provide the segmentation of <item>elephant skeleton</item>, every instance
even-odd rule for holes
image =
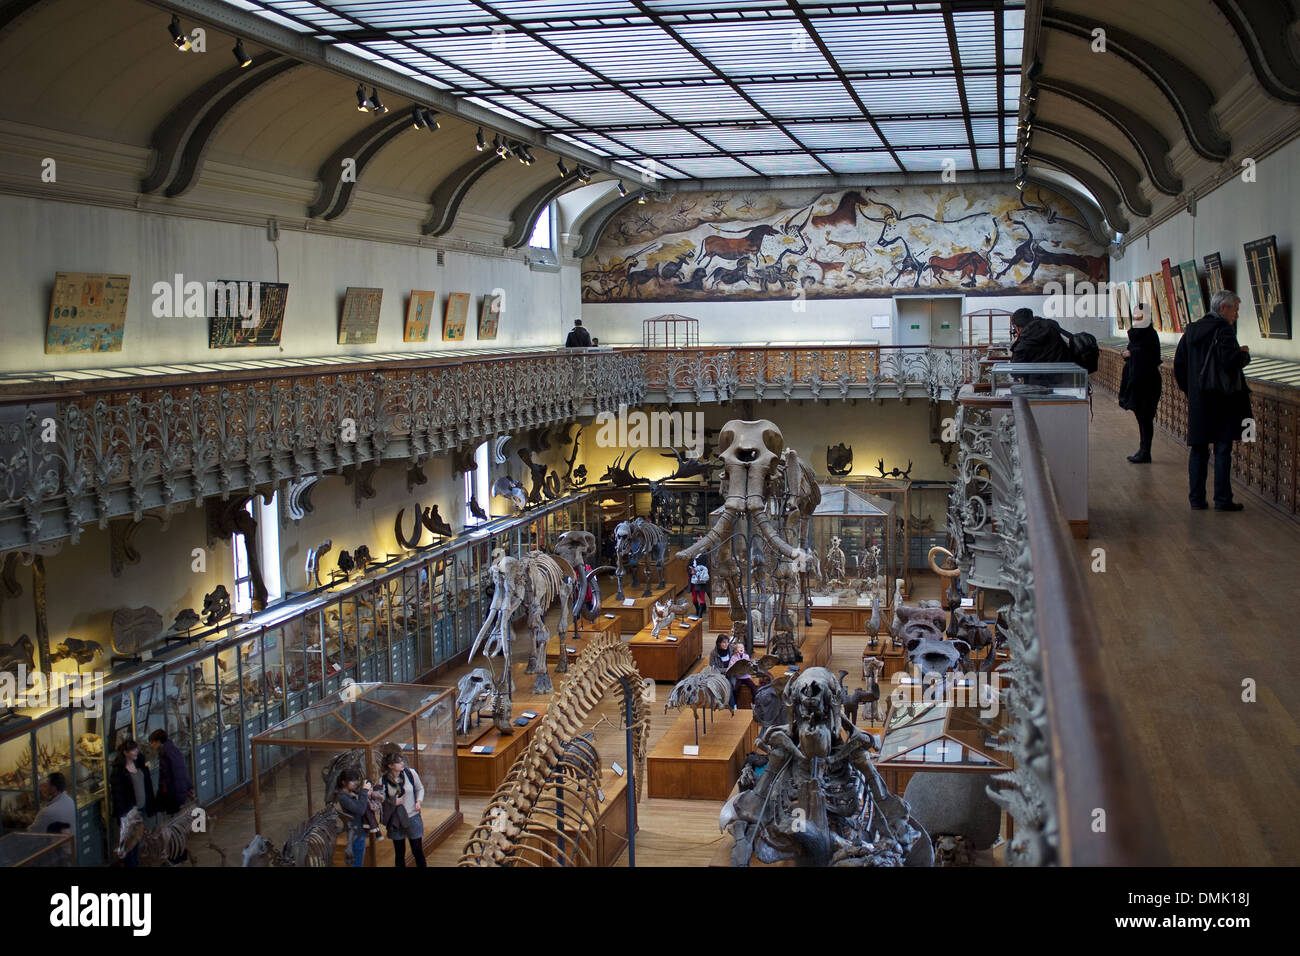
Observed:
[[[668,539],[665,530],[640,516],[628,521],[620,522],[615,529],[617,598],[624,600],[623,581],[625,569],[631,568],[633,585],[637,584],[637,556],[644,556],[647,561],[653,560],[658,572],[660,589],[666,587],[665,559]],[[650,597],[652,588],[650,570],[647,566],[645,572],[646,582],[641,597]]]
[[[742,561],[752,583],[760,563],[760,585],[775,598],[769,621],[773,632],[771,650],[786,664],[796,659],[795,629],[787,608],[796,587],[804,609],[805,625],[811,624],[811,601],[808,584],[808,569],[814,561],[808,542],[811,517],[822,497],[813,469],[792,450],[785,450],[781,430],[769,420],[747,421],[733,420],[726,423],[719,434],[720,458],[726,467],[719,488],[724,499],[723,512],[710,530],[698,541],[675,555],[687,562],[706,550],[717,549],[717,565],[727,591],[733,625],[733,639],[742,640],[748,652],[753,652],[752,625],[741,597]],[[743,516],[747,519],[744,533],[759,532],[748,541],[745,553],[737,556],[734,544],[736,521]],[[756,562],[765,549],[775,562],[775,571],[768,567],[768,557]]]
[[[596,553],[597,545],[596,538],[591,532],[580,530],[570,530],[560,535],[553,549],[572,569],[572,573],[566,580],[566,600],[567,612],[562,611],[560,633],[563,637],[570,622],[575,641],[579,636],[579,620],[594,622],[601,609],[602,601],[598,578],[599,574],[613,570],[609,565],[592,569],[587,560]],[[561,653],[557,665],[557,672],[564,673],[568,670],[568,653]]]
[[[547,667],[546,646],[550,636],[545,620],[545,614],[564,588],[564,575],[555,559],[541,552],[532,551],[520,558],[507,555],[499,548],[494,550],[490,573],[495,588],[489,612],[470,650],[471,661],[481,650],[488,659],[499,656],[503,658],[503,674],[499,680],[493,675],[495,684],[493,707],[494,724],[502,734],[512,734],[512,636],[511,619],[522,606],[525,610],[533,641],[526,673],[536,674],[532,694],[552,693],[553,687]],[[561,632],[568,622],[562,621]]]

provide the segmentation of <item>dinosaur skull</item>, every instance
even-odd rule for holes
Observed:
[[[791,710],[791,728],[804,757],[823,757],[829,755],[838,735],[840,713],[843,703],[843,692],[840,682],[827,668],[813,667],[800,673],[786,688],[784,702]]]
[[[732,420],[724,425],[719,436],[719,443],[723,449],[719,455],[726,469],[728,495],[724,504],[728,510],[745,511],[757,511],[763,509],[765,485],[777,467],[784,443],[780,429],[769,420],[746,421]]]

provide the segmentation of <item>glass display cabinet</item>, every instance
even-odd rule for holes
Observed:
[[[294,828],[330,807],[339,773],[346,768],[357,769],[366,780],[379,781],[383,754],[400,751],[408,767],[419,775],[426,792],[421,804],[426,850],[435,847],[460,823],[454,725],[454,690],[442,687],[388,683],[360,683],[345,688],[253,738],[252,786],[254,802],[254,831],[281,846]],[[391,845],[372,838],[367,853],[368,865],[382,864],[385,853],[391,863]],[[342,863],[343,839],[340,834],[335,848],[336,862]]]
[[[979,680],[950,677],[944,686],[922,686],[912,680],[891,693],[877,766],[893,793],[902,793],[913,773],[927,771],[997,773],[1012,769],[1007,754],[998,744],[1005,725],[1007,709],[1002,705],[998,684],[985,682],[986,675],[980,674]]]
[[[69,834],[45,834],[7,833],[0,837],[0,867],[50,867],[73,866],[75,862],[73,837]]]
[[[1023,395],[1033,398],[1073,399],[1085,400],[1087,396],[1088,374],[1082,367],[1072,363],[1020,363],[1003,362],[992,365],[990,372],[993,396]]]
[[[901,575],[903,542],[898,521],[901,511],[897,504],[882,496],[837,485],[823,485],[821,502],[814,513],[810,531],[810,541],[818,562],[816,580],[812,588],[813,606],[870,606],[873,596],[879,597],[882,607],[890,604],[894,580]]]

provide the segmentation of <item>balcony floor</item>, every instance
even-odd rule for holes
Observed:
[[[1097,391],[1090,449],[1090,538],[1077,544],[1099,623],[1102,660],[1119,718],[1129,733],[1134,757],[1145,765],[1158,819],[1172,862],[1179,865],[1295,865],[1300,862],[1300,594],[1300,525],[1275,512],[1237,484],[1233,493],[1246,509],[1234,514],[1190,510],[1187,498],[1187,449],[1157,429],[1150,465],[1132,465],[1124,459],[1139,443],[1135,417],[1117,407],[1114,395]],[[1106,572],[1090,574],[1092,548],[1105,548]],[[1255,681],[1256,703],[1243,702],[1243,680]]]

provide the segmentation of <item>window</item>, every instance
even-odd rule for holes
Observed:
[[[555,203],[550,203],[540,213],[535,223],[529,242],[529,247],[554,251],[556,245],[554,232],[555,214],[554,216]]]
[[[251,545],[259,549],[260,567],[269,605],[283,596],[279,551],[278,494],[274,494],[269,503],[264,504],[261,498],[256,496],[246,503],[245,510],[256,518],[258,526],[258,540]],[[236,533],[232,537],[234,593],[232,601],[234,614],[249,614],[252,610],[252,580],[248,554],[249,543],[242,534]]]
[[[481,524],[483,520],[474,515],[469,506],[469,502],[476,502],[483,514],[490,515],[489,508],[490,497],[489,488],[489,475],[488,442],[484,442],[476,448],[474,457],[475,469],[464,474],[465,516],[465,527]]]

